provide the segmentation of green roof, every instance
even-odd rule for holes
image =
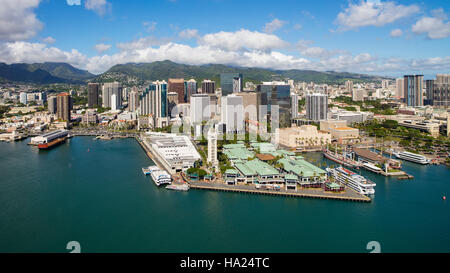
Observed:
[[[327,172],[323,170],[306,161],[302,159],[292,160],[293,159],[282,158],[277,162],[283,164],[283,167],[285,171],[294,173],[298,176],[303,177],[312,177],[319,176],[326,173]]]
[[[239,143],[241,144],[228,144],[223,146],[225,150],[226,149],[231,149],[242,148],[246,148],[245,144]]]
[[[257,159],[253,160],[246,163],[245,164],[246,166],[256,172],[258,175],[263,176],[275,175],[279,175],[279,172],[273,167],[268,164]]]
[[[333,189],[336,189],[341,187],[342,186],[336,183],[332,182],[331,183],[327,183],[327,186]]]
[[[291,174],[287,174],[286,176],[285,174],[285,179],[288,180],[298,180],[298,177],[295,175]]]
[[[233,160],[239,159],[237,160],[247,160],[250,158],[254,157],[255,155],[254,153],[245,148],[234,148],[230,149],[224,150],[224,154],[230,159]]]
[[[235,169],[227,169],[225,172],[225,174],[230,174],[235,175],[239,174],[237,170]]]
[[[246,165],[246,163],[239,163],[234,166],[245,176],[255,176],[257,175],[256,171],[255,171]]]

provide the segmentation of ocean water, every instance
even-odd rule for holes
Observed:
[[[12,144],[0,142],[0,252],[70,252],[66,248],[67,242],[76,241],[80,243],[82,252],[306,252],[370,252],[366,248],[368,241],[380,242],[382,252],[450,252],[450,211],[449,200],[443,200],[443,196],[450,196],[450,169],[443,166],[423,166],[408,162],[404,163],[404,170],[415,176],[414,180],[398,180],[377,175],[363,170],[362,174],[377,183],[374,201],[367,204],[342,201],[292,198],[191,190],[187,192],[175,192],[156,187],[150,179],[142,174],[141,168],[153,164],[134,139],[100,141],[87,137],[77,137],[49,151],[42,151],[27,145],[25,141]],[[316,153],[306,155],[320,162],[334,164]]]

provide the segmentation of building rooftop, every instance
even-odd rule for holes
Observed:
[[[312,177],[319,176],[326,173],[325,171],[312,164],[308,162],[303,159],[298,158],[294,160],[295,159],[291,159],[283,158],[277,162],[283,164],[283,169],[288,172],[292,172],[301,177]]]

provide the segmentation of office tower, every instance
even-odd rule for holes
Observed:
[[[364,90],[362,89],[353,89],[352,94],[352,101],[364,101]]]
[[[388,89],[389,87],[389,82],[390,84],[389,80],[382,80],[382,89]]]
[[[354,86],[353,81],[346,81],[345,83],[346,91],[350,93],[352,93],[353,89]]]
[[[191,123],[194,124],[201,124],[202,122],[210,120],[211,118],[210,96],[207,94],[195,94],[191,96],[190,101],[190,113]]]
[[[179,103],[184,103],[186,102],[185,98],[185,94],[184,79],[169,79],[168,84],[168,93],[177,93],[178,95],[178,99]]]
[[[192,80],[186,81],[184,83],[184,89],[185,87],[184,94],[184,101],[188,103],[190,102],[190,96],[197,93],[197,83],[194,79],[190,79]]]
[[[434,94],[433,90],[434,86],[434,80],[426,80],[425,83],[426,95],[426,99],[424,99],[424,105],[433,105],[433,98]]]
[[[256,122],[260,121],[259,120],[259,113],[261,102],[261,93],[257,92],[243,92],[239,93],[235,93],[236,96],[240,96],[243,98],[243,102],[244,116],[245,121]]]
[[[235,93],[242,92],[243,90],[243,75],[239,73],[224,73],[222,74],[221,75],[221,82],[222,96],[226,96],[230,94]]]
[[[292,119],[294,119],[298,118],[299,114],[297,113],[299,112],[298,109],[299,106],[298,101],[298,95],[294,93],[291,94],[292,104]]]
[[[155,126],[159,128],[164,127],[168,125],[168,97],[167,92],[168,86],[165,81],[156,81],[149,85],[149,88],[146,89],[141,98],[140,105],[140,111],[141,115],[145,115],[150,116],[154,119]]]
[[[57,98],[56,96],[52,96],[48,98],[48,112],[51,114],[56,114],[57,112]]]
[[[88,108],[95,108],[99,106],[100,105],[99,100],[99,88],[101,86],[97,83],[89,83],[88,86]]]
[[[215,82],[210,80],[204,80],[202,83],[201,89],[203,94],[214,94],[215,92]]]
[[[71,96],[67,93],[62,93],[57,95],[57,118],[60,120],[70,122],[71,120],[71,113],[72,105]]]
[[[328,95],[316,93],[312,94],[310,94],[306,95],[306,115],[307,119],[314,121],[326,120],[327,119],[328,107]]]
[[[122,99],[122,101],[128,101],[129,92],[129,88],[123,88],[122,91],[122,95],[121,93]]]
[[[114,93],[115,95],[117,109],[122,107],[122,87],[120,83],[118,82],[113,82],[111,83],[105,83],[103,86],[102,95],[103,103],[103,107],[107,108],[112,106],[111,105],[111,97]]]
[[[402,99],[404,98],[404,80],[403,78],[399,78],[397,79],[396,80],[396,97]]]
[[[111,95],[111,110],[114,111],[118,110],[117,101],[117,96],[118,95],[115,94]]]
[[[169,93],[167,94],[168,102],[168,109],[169,115],[173,118],[175,118],[177,114],[178,116],[178,111],[175,111],[174,113],[173,109],[179,104],[178,99],[178,94],[176,93]]]
[[[281,128],[286,128],[291,126],[292,108],[292,102],[290,89],[290,85],[283,82],[264,82],[257,86],[257,91],[261,93],[261,106],[267,106],[267,112],[269,115],[272,123],[279,122],[278,125]],[[278,106],[278,111],[272,111],[273,106]]]
[[[217,148],[217,144],[218,134],[217,130],[214,126],[209,130],[207,138],[208,142],[208,151],[207,162],[212,165],[216,170],[219,164],[217,154],[218,153]]]
[[[25,105],[27,105],[28,101],[27,97],[27,93],[25,92],[20,92],[19,102]]]
[[[128,107],[130,112],[136,112],[139,108],[139,93],[137,90],[137,88],[133,88],[131,92],[128,95]]]
[[[437,107],[449,107],[450,105],[450,74],[437,74],[435,82],[434,80],[433,89],[433,105]]]
[[[243,97],[235,94],[231,94],[222,98],[221,117],[222,124],[224,124],[226,133],[235,134],[233,133],[241,134],[245,133],[244,115],[243,102]]]
[[[419,106],[423,106],[423,75],[405,75],[404,78],[404,102],[409,106],[415,107]]]

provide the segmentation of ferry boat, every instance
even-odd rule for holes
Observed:
[[[339,182],[344,185],[345,185],[361,194],[366,195],[375,195],[375,191],[374,187],[377,185],[375,183],[367,179],[362,176],[342,167],[338,167],[333,169],[329,168],[326,169],[330,176],[334,178]]]
[[[170,175],[165,171],[161,170],[156,170],[151,172],[151,177],[154,182],[157,186],[160,186],[166,184],[170,185],[172,183],[172,179]]]
[[[381,173],[382,171],[382,169],[371,163],[365,163],[361,166],[366,169],[373,172],[377,173]]]
[[[431,163],[431,160],[421,155],[408,152],[404,152],[394,152],[393,154],[398,158],[408,161],[420,164],[426,165]]]
[[[165,188],[169,190],[184,191],[188,191],[190,188],[191,187],[187,184],[176,184],[178,185],[173,184],[171,185],[169,185],[165,187]]]

